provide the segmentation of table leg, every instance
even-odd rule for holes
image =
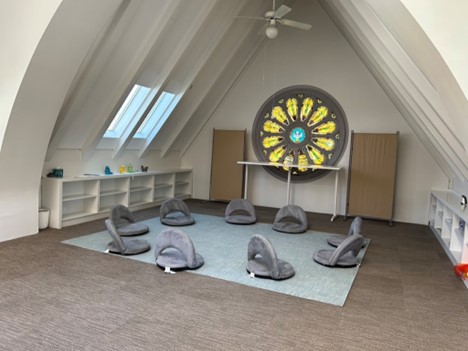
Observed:
[[[338,186],[338,176],[339,170],[335,171],[335,190],[334,207],[334,211],[333,215],[331,219],[331,221],[335,221],[334,220],[337,216],[337,208]]]
[[[248,199],[247,193],[248,185],[248,166],[246,163],[245,167],[245,171],[244,188],[244,199]]]

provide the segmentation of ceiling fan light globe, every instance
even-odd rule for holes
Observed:
[[[276,26],[272,25],[268,25],[266,29],[266,34],[268,38],[272,39],[276,38],[278,34],[278,30]]]

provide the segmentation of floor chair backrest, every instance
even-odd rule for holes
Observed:
[[[184,214],[186,216],[190,216],[190,212],[187,205],[186,206],[185,202],[180,199],[174,198],[165,201],[161,204],[160,211],[160,216],[161,218],[165,218],[168,214],[176,212],[180,212]]]
[[[266,238],[260,235],[254,235],[249,242],[248,247],[248,261],[253,260],[257,254],[263,257],[267,264],[271,269],[272,274],[272,278],[278,278],[280,274],[278,260],[276,252],[273,246],[270,241]]]
[[[180,230],[176,229],[169,228],[164,230],[160,233],[156,239],[155,248],[155,257],[157,258],[165,249],[172,248],[179,250],[184,256],[187,262],[187,266],[192,269],[196,264],[196,254],[194,246],[192,241],[188,235],[184,232]]]
[[[106,227],[113,240],[120,250],[121,252],[125,252],[126,248],[126,246],[124,242],[118,233],[116,227],[111,219],[106,219],[105,222]]]
[[[348,232],[348,236],[350,236],[356,234],[361,234],[362,218],[360,217],[355,217],[350,227]]]
[[[127,207],[121,204],[120,204],[113,206],[111,209],[111,218],[116,227],[126,224],[129,222],[133,224],[136,220],[134,216]]]
[[[335,265],[342,256],[351,251],[354,256],[358,254],[363,244],[364,240],[363,236],[356,234],[357,235],[348,236],[334,251],[330,259],[330,265]]]

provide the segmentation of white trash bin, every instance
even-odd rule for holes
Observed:
[[[48,227],[49,223],[49,209],[44,208],[40,208],[39,211],[39,229],[45,229]]]

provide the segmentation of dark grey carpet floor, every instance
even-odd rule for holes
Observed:
[[[453,273],[452,265],[427,226],[396,223],[391,227],[385,222],[364,219],[363,231],[372,241],[344,307],[339,307],[263,290],[204,276],[182,272],[175,275],[166,275],[156,266],[112,256],[59,243],[65,239],[104,230],[103,220],[99,220],[59,230],[47,229],[36,235],[0,243],[0,350],[308,350],[468,350],[468,290]],[[351,222],[339,218],[331,223],[329,215],[308,213],[311,230],[346,233]],[[221,203],[190,200],[186,202],[193,212],[223,216],[225,204]],[[256,207],[259,221],[272,223],[277,209]],[[136,212],[138,219],[150,218],[159,214],[158,208]]]

